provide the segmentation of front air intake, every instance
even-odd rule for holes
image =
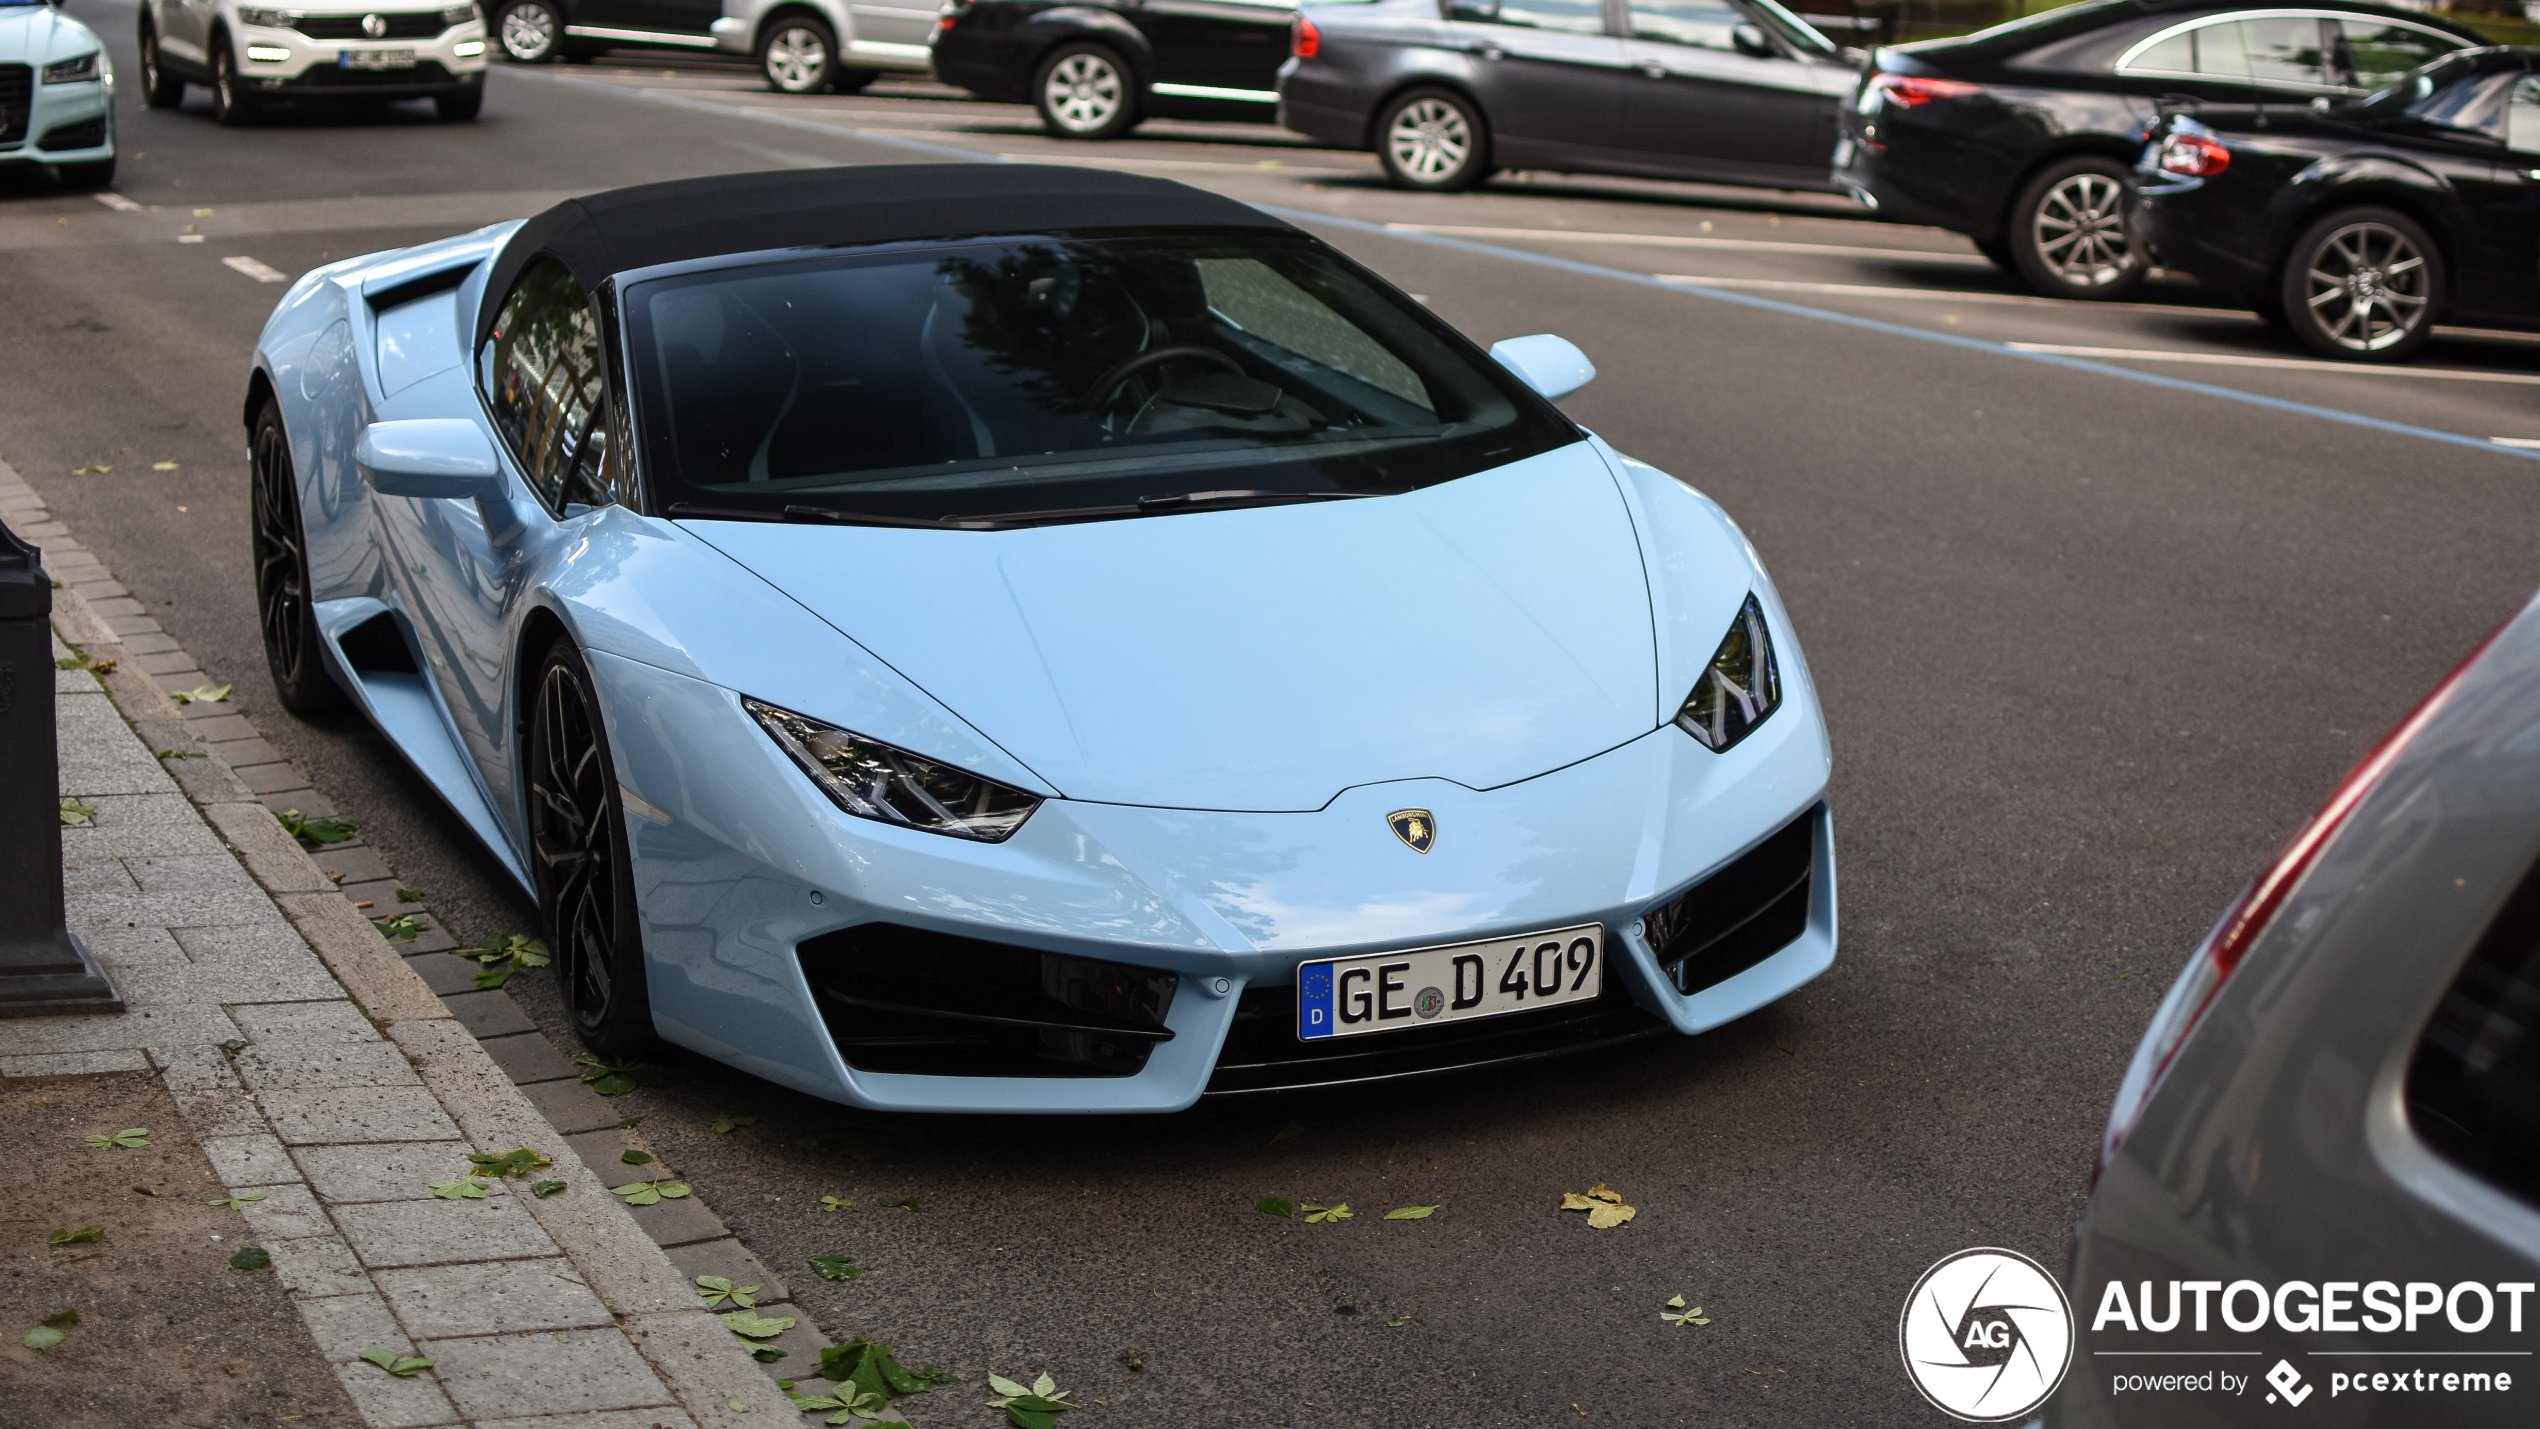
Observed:
[[[1816,831],[1824,813],[1822,805],[1808,811],[1749,851],[1645,916],[1644,937],[1678,991],[1689,994],[1709,988],[1757,965],[1801,936],[1808,925]]]
[[[1174,1037],[1165,1024],[1179,981],[1173,972],[1055,953],[892,924],[871,924],[809,938],[796,950],[830,1033],[846,1062],[860,1070],[932,1075],[1031,1077],[1132,1076],[1143,1069],[1154,1047]]]

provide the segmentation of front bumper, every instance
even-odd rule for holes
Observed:
[[[2225,208],[2210,197],[2208,181],[2138,168],[2132,181],[2125,219],[2129,243],[2163,269],[2192,276],[2217,287],[2245,292],[2263,289],[2272,277],[2272,263],[2258,236],[2217,210]]]
[[[279,98],[409,98],[451,93],[481,84],[491,48],[483,22],[471,19],[430,38],[369,40],[318,39],[287,29],[242,27],[235,42],[239,78],[252,93]],[[356,68],[360,54],[410,51],[414,65],[392,69]]]
[[[1622,1021],[1699,1033],[1774,1001],[1830,967],[1837,945],[1831,830],[1821,811],[1828,766],[1824,726],[1804,685],[1763,727],[1726,755],[1713,755],[1671,725],[1563,769],[1488,792],[1427,778],[1350,789],[1310,814],[1225,813],[1047,801],[1008,842],[988,846],[843,816],[742,713],[731,690],[593,651],[622,782],[669,821],[629,814],[654,1020],[668,1039],[813,1095],[868,1108],[928,1112],[1171,1112],[1206,1093],[1247,992],[1291,986],[1298,962],[1601,922],[1611,935],[1608,974]],[[1171,972],[1181,980],[1164,1026],[1171,1033],[1132,1075],[962,1076],[880,1072],[851,1065],[832,1039],[797,946],[823,935],[875,923]],[[1805,929],[1782,949],[1715,984],[1681,994],[1662,972],[1636,921],[1805,814],[1818,821]],[[1427,808],[1441,831],[1429,854],[1412,854],[1386,826],[1391,810]],[[1362,1039],[1416,1048],[1420,1029]],[[1381,1076],[1414,1070],[1395,1058]]]
[[[98,162],[114,157],[111,73],[103,73],[99,79],[58,84],[42,84],[38,65],[32,76],[25,123],[0,130],[0,166],[24,163],[71,164]]]

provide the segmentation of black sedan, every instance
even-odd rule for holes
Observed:
[[[2444,53],[2486,43],[2472,32],[2431,16],[2339,0],[2291,9],[2214,4],[2212,0],[2091,0],[1970,36],[1876,50],[1846,116],[1835,162],[1839,178],[1864,202],[1894,220],[1946,227],[1968,235],[1987,256],[2050,296],[2112,299],[2137,287],[2147,268],[2126,241],[2121,200],[2124,182],[2147,126],[2163,111],[2260,116],[2304,108],[2315,98],[2359,98]]]
[[[1393,183],[1415,189],[1463,190],[1502,168],[1610,173],[1827,191],[1836,112],[1856,80],[1856,61],[1803,20],[1769,0],[1375,0],[1371,3],[1308,6],[1297,21],[1293,60],[1279,75],[1282,123],[1344,148],[1373,149]]]
[[[2129,222],[2137,245],[2156,262],[2239,292],[2256,310],[2329,357],[2394,361],[2416,352],[2438,320],[2501,328],[2540,329],[2540,49],[2484,49],[2453,54],[2362,100],[2259,115],[2253,108],[2169,116],[2155,126],[2143,153]]]
[[[1278,97],[1272,84],[1287,53],[1295,0],[950,0],[933,45],[936,76],[989,99],[1034,102],[1047,129],[1061,137],[1102,140],[1120,136],[1147,115],[1270,120]]]

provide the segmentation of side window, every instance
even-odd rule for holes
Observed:
[[[2314,17],[2266,17],[2240,21],[2250,76],[2260,82],[2318,87],[2328,85],[2322,21]]]
[[[2510,98],[2506,121],[2506,139],[2508,148],[2517,153],[2540,155],[2540,75],[2527,75],[2516,79]]]
[[[2188,75],[2197,73],[2196,48],[2196,32],[2188,31],[2169,36],[2136,55],[2124,67],[2128,73],[2158,73]]]
[[[1629,9],[1631,32],[1635,38],[1734,52],[1733,30],[1747,18],[1723,0],[1632,0]]]
[[[2350,17],[2329,22],[2337,35],[2331,70],[2331,81],[2362,90],[2378,90],[2400,76],[2458,48],[2457,41],[2406,25]]]
[[[1359,327],[1257,259],[1197,259],[1196,264],[1211,312],[1247,335],[1400,398],[1434,417],[1435,407],[1418,375]]]
[[[570,502],[606,504],[611,483],[609,402],[599,334],[589,301],[569,272],[553,259],[540,259],[526,269],[504,305],[490,341],[484,371],[487,395],[498,430],[541,500],[556,510]]]
[[[1450,0],[1447,12],[1449,19],[1599,35],[1605,32],[1602,0]]]
[[[2525,1200],[2540,1202],[2540,878],[2527,877],[2444,997],[2415,1052],[2405,1087],[2406,1110],[2417,1133],[2440,1154]]]

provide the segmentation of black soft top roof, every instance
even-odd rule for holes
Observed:
[[[684,260],[793,247],[867,244],[942,237],[1150,227],[1254,227],[1285,230],[1288,225],[1247,205],[1174,182],[1088,168],[984,163],[870,166],[709,176],[617,189],[565,201],[527,220],[496,255],[477,322],[476,342],[483,342],[520,272],[542,254],[556,257],[590,290],[613,274]]]

